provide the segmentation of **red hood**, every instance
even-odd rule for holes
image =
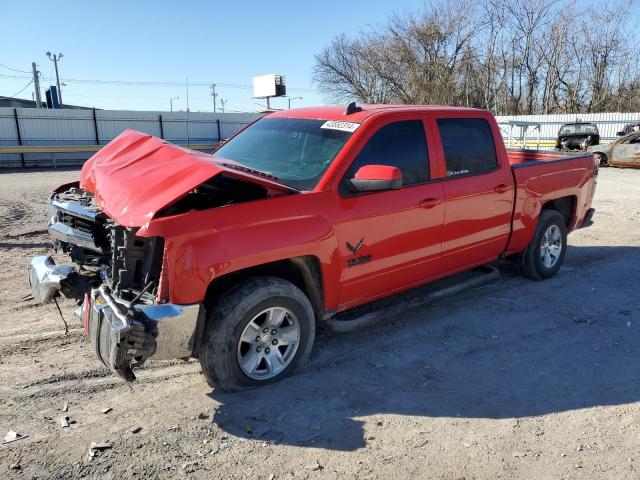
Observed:
[[[214,156],[176,146],[150,135],[131,130],[125,130],[86,162],[81,170],[80,187],[95,194],[97,203],[102,211],[121,225],[131,227],[139,227],[147,223],[158,212],[207,180],[223,172],[228,175],[248,180],[266,187],[272,193],[294,191],[287,186],[247,173],[228,168],[216,161]]]

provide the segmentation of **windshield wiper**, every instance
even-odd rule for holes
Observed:
[[[279,181],[278,177],[269,173],[258,170],[248,167],[240,165],[227,163],[222,163],[222,165],[228,168],[259,176],[261,176],[275,181]]]

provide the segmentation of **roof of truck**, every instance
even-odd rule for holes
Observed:
[[[348,114],[346,113],[347,105],[336,105],[299,108],[274,112],[267,116],[270,118],[301,118],[331,120],[337,120],[353,122],[360,122],[375,114],[385,112],[424,112],[447,111],[478,111],[478,109],[461,107],[457,107],[433,105],[397,105],[375,104],[357,104],[361,110]]]

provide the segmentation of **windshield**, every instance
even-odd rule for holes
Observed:
[[[592,124],[569,124],[561,127],[559,135],[567,135],[586,134],[584,135],[599,134],[596,126]]]
[[[217,150],[213,155],[236,162],[253,169],[276,176],[279,182],[299,190],[312,190],[350,136],[351,132],[329,128],[321,128],[327,121],[310,119],[265,118],[249,126],[237,136]]]

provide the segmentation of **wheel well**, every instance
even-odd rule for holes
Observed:
[[[576,196],[568,196],[549,201],[542,205],[542,209],[558,211],[563,217],[565,221],[565,225],[569,228],[575,212],[575,208]]]
[[[274,276],[289,281],[302,290],[309,299],[317,319],[321,318],[324,310],[322,277],[318,259],[313,256],[302,256],[277,261],[255,266],[229,273],[213,280],[208,287],[205,298],[205,304],[210,305],[215,304],[222,294],[247,278],[259,276]]]

